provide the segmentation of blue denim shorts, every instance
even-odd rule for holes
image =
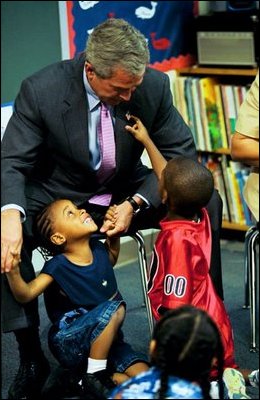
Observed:
[[[75,313],[74,317],[70,316],[63,318],[60,325],[60,329],[52,327],[49,332],[49,346],[51,351],[55,357],[63,367],[74,369],[81,368],[85,369],[87,366],[87,361],[91,345],[95,340],[103,331],[110,321],[113,315],[121,305],[125,305],[124,300],[109,300],[88,311],[79,311]],[[139,362],[149,362],[146,356],[133,350],[129,344],[125,342],[122,330],[120,329],[116,338],[111,348],[108,359],[108,368],[113,372],[123,372],[134,363]]]

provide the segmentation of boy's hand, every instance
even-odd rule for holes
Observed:
[[[133,115],[131,115],[130,114],[129,119],[133,119],[135,122],[136,123],[132,126],[128,125],[125,126],[125,129],[131,133],[135,138],[136,139],[142,143],[144,143],[149,137],[148,132],[144,125],[143,124],[140,119]]]

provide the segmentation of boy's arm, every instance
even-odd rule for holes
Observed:
[[[22,303],[26,303],[32,300],[44,292],[44,291],[51,282],[53,282],[53,278],[48,274],[40,273],[36,278],[31,281],[27,283],[24,281],[20,273],[19,263],[17,263],[10,272],[6,273],[10,288],[14,296],[17,301]]]
[[[153,168],[159,180],[160,176],[161,178],[161,174],[167,163],[166,159],[163,156],[153,142],[150,137],[145,127],[140,120],[140,119],[132,115],[129,117],[135,120],[134,126],[126,125],[126,130],[130,132],[135,138],[143,144],[147,152],[151,162]]]
[[[118,259],[120,248],[120,238],[118,237],[107,237],[106,241],[105,242],[105,246],[107,247],[109,255],[110,262],[111,262],[113,266],[115,265]]]

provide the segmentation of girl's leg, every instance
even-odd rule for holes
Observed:
[[[141,373],[146,371],[150,369],[149,368],[148,364],[147,364],[143,362],[138,362],[134,364],[132,364],[129,368],[125,369],[127,370],[123,373],[128,376],[128,378],[135,376]]]
[[[89,357],[93,359],[100,359],[102,360],[107,359],[109,351],[121,325],[124,319],[125,315],[125,308],[121,305],[113,315],[110,321],[104,330],[92,344],[90,350]]]
[[[141,362],[139,362],[132,365],[129,368],[128,367],[124,373],[115,372],[112,377],[112,379],[116,385],[120,385],[121,384],[130,378],[139,374],[142,372],[147,371],[149,368],[148,364]]]
[[[115,386],[115,384],[111,378],[110,375],[106,369],[107,365],[107,358],[112,345],[125,316],[125,306],[120,305],[111,318],[108,324],[99,336],[92,342],[89,355],[87,373],[83,376],[82,383],[84,393],[96,399],[106,399],[109,393]]]

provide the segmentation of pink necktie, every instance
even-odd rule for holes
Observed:
[[[110,113],[108,109],[105,104],[101,103],[100,124],[98,127],[98,137],[100,149],[100,153],[101,163],[99,168],[97,172],[97,176],[100,183],[103,183],[113,172],[115,168],[115,149],[114,130],[112,121]],[[106,194],[98,195],[92,197],[89,201],[91,203],[107,206],[109,205],[111,200],[112,194],[107,192]]]

